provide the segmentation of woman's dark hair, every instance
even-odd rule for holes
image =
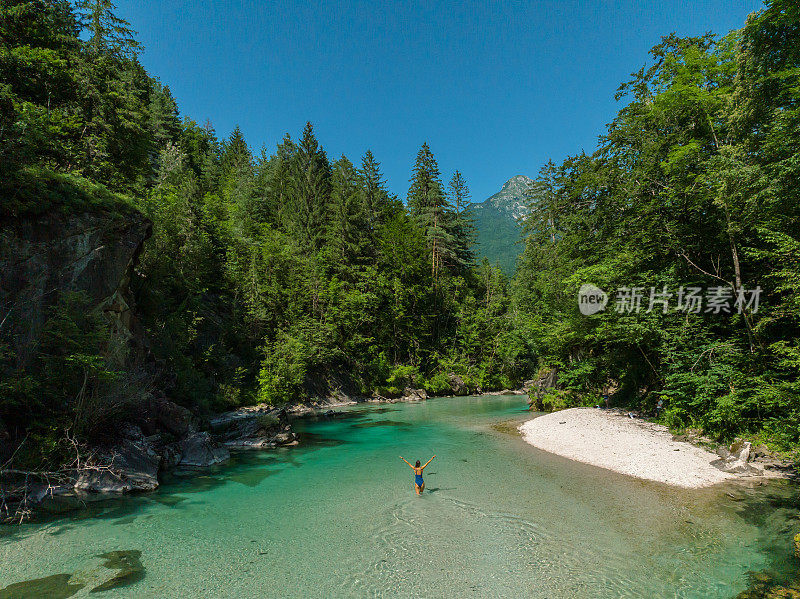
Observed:
[[[420,462],[421,461],[417,460],[415,466],[416,467],[420,467]]]

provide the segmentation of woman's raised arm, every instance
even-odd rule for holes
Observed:
[[[413,469],[414,467],[413,465],[404,458],[401,456],[399,456],[407,465]]]
[[[436,456],[435,454],[427,461],[423,467],[422,465],[423,470]]]

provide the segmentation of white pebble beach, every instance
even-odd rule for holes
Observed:
[[[687,442],[675,441],[667,427],[635,418],[630,418],[622,411],[591,408],[572,408],[537,417],[522,424],[519,429],[526,442],[542,450],[581,462],[639,478],[685,488],[698,488],[710,486],[736,478],[735,474],[724,472],[710,464],[719,456]]]

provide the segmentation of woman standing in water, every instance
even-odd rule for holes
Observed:
[[[421,461],[417,460],[415,465],[413,465],[400,455],[400,458],[405,462],[414,470],[415,476],[415,490],[417,495],[420,495],[424,490],[425,485],[422,474],[425,468],[437,455],[433,455],[424,465],[420,466],[420,462]]]

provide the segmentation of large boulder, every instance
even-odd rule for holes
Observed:
[[[424,389],[415,389],[408,387],[404,389],[403,397],[400,399],[403,401],[422,401],[428,399],[427,391]]]
[[[547,367],[540,370],[537,377],[524,383],[523,388],[529,396],[529,407],[538,411],[543,411],[545,407],[543,401],[546,394],[551,389],[558,388],[558,372],[556,368]]]
[[[158,487],[158,474],[161,462],[161,457],[145,440],[135,441],[125,438],[119,445],[109,450],[97,464],[80,472],[74,486],[76,491],[99,493],[124,493],[138,491],[151,491]]]
[[[208,432],[195,432],[190,435],[180,443],[180,458],[177,465],[183,468],[204,468],[227,462],[230,458],[230,453],[228,449],[221,446],[213,440]]]
[[[452,372],[448,374],[448,381],[452,391],[454,395],[460,396],[464,396],[469,394],[469,389],[462,377]]]
[[[278,410],[266,408],[245,409],[218,415],[210,421],[211,430],[215,438],[219,439],[226,447],[233,449],[258,449],[271,448],[282,445],[297,444],[297,435],[291,431],[286,410]]]
[[[720,457],[720,459],[713,461],[712,465],[726,472],[743,475],[759,476],[763,474],[764,470],[763,466],[749,463],[751,456],[751,443],[746,441],[737,440],[727,449],[721,449],[716,452]]]
[[[751,450],[751,443],[747,441],[737,440],[731,444],[729,449],[732,459],[746,463],[750,460]]]
[[[150,398],[146,409],[142,411],[141,424],[150,435],[161,431],[165,431],[179,438],[184,437],[198,431],[199,427],[199,419],[190,410],[163,397],[154,396]]]

